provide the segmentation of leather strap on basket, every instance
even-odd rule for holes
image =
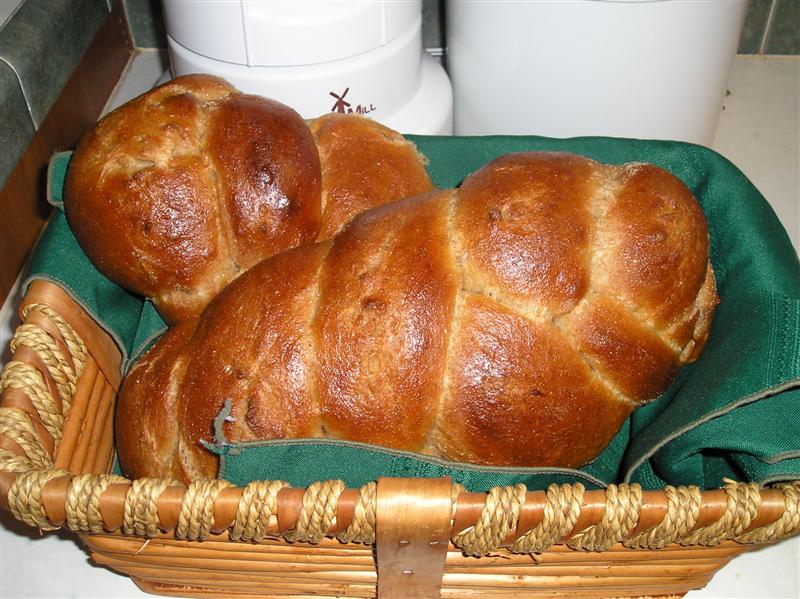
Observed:
[[[433,479],[382,478],[377,482],[376,545],[379,598],[405,598],[436,597],[440,595],[453,513],[452,488],[449,478]]]

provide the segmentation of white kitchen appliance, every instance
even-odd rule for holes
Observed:
[[[513,2],[503,1],[447,0],[448,71],[454,87],[455,132],[459,135],[507,133],[565,137],[592,135],[681,140],[711,145],[721,110],[731,66],[734,59],[746,7],[745,0],[546,0]]]
[[[372,118],[403,133],[452,134],[452,93],[449,80],[442,66],[423,50],[421,35],[421,0],[332,1],[214,0],[163,0],[168,45],[173,74],[208,73],[223,77],[240,90],[269,97],[291,106],[307,119],[329,112],[353,112]]]

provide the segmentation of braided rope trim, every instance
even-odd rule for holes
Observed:
[[[249,541],[259,543],[266,535],[266,531],[272,517],[277,515],[277,495],[280,490],[289,485],[283,481],[253,481],[244,488],[238,505],[234,522],[229,533],[231,539],[237,541]]]
[[[58,347],[54,339],[42,329],[32,324],[24,323],[18,327],[10,344],[11,352],[16,352],[17,348],[23,346],[28,348],[35,352],[45,365],[48,372],[56,384],[62,403],[68,406],[63,410],[65,417],[69,412],[69,406],[77,388],[77,374],[70,363]]]
[[[338,504],[338,499],[345,487],[344,482],[340,480],[330,480],[322,482],[315,482],[306,489],[302,501],[303,505],[295,527],[282,535],[289,542],[302,541],[317,543],[325,537],[327,532],[336,521],[336,511]]]
[[[375,543],[376,525],[377,485],[373,481],[359,488],[359,494],[355,502],[352,520],[348,528],[337,535],[338,540],[344,543],[358,543],[371,544]]]
[[[76,532],[84,532],[99,533],[104,530],[103,521],[99,508],[100,497],[111,484],[124,483],[128,481],[123,477],[114,475],[104,475],[82,474],[73,477],[69,486],[65,506],[66,524],[69,529]]]
[[[145,478],[133,480],[124,502],[122,531],[126,534],[151,538],[158,534],[160,525],[158,517],[157,502],[160,495],[167,487],[173,484],[180,484],[179,482],[169,478]]]
[[[223,480],[200,480],[190,484],[184,493],[175,533],[176,537],[181,539],[197,540],[207,538],[212,529],[214,522],[213,506],[216,499],[224,489],[233,486],[230,482]]]
[[[45,470],[34,469],[19,473],[10,487],[7,498],[10,510],[15,517],[29,525],[44,530],[55,530],[59,528],[50,523],[43,505],[41,496],[43,487],[49,480],[62,476],[69,476],[69,471],[57,469]]]
[[[726,494],[726,510],[718,520],[693,532],[678,541],[683,545],[694,545],[715,546],[727,539],[733,539],[742,534],[749,526],[758,511],[761,501],[759,485],[755,483],[738,483],[734,481],[726,480],[724,489]]]
[[[52,467],[52,458],[42,445],[29,414],[17,408],[9,407],[0,407],[0,434],[11,440],[21,447],[27,457],[36,468],[45,469]]]
[[[744,533],[761,505],[757,485],[728,481],[726,485],[727,509],[718,521],[686,535],[697,520],[701,493],[695,488],[667,488],[668,513],[658,525],[622,542],[628,548],[660,548],[676,541],[684,545],[714,545],[728,538],[741,543],[767,543],[800,533],[800,481],[778,485],[784,496],[785,509],[779,520]],[[131,482],[114,475],[74,475],[64,470],[32,468],[20,472],[12,468],[4,468],[19,473],[9,490],[8,501],[13,515],[27,524],[45,530],[57,529],[47,519],[41,496],[44,485],[53,478],[71,476],[65,508],[67,528],[74,531],[98,533],[104,530],[98,501],[109,485]],[[486,555],[497,550],[503,541],[516,527],[526,491],[523,485],[495,488],[490,491],[478,522],[453,538],[453,543],[469,555]],[[549,486],[543,520],[514,543],[509,550],[518,553],[541,553],[566,535],[578,520],[584,489],[579,485]],[[566,544],[573,549],[603,551],[623,539],[633,528],[639,512],[641,490],[633,485],[606,491],[606,509],[600,522],[574,535]],[[295,528],[282,534],[289,541],[320,542],[336,521],[336,509],[344,484],[341,480],[317,482],[306,489],[302,509]],[[271,517],[277,514],[277,493],[287,485],[282,481],[258,481],[245,486],[230,533],[230,539],[257,542],[264,538]],[[179,538],[201,541],[210,535],[214,521],[213,506],[220,493],[233,485],[223,480],[206,480],[194,483],[185,490],[175,535]],[[181,485],[172,479],[151,479],[133,480],[125,500],[122,530],[127,535],[154,537],[161,527],[157,509],[158,498],[169,485]],[[375,543],[376,484],[370,483],[360,488],[351,524],[336,537],[344,543]],[[24,457],[2,449],[4,465],[26,466]],[[453,500],[463,488],[453,486]]]
[[[760,543],[769,542],[800,533],[800,481],[793,482],[776,485],[784,494],[785,509],[781,517],[774,522],[733,537],[739,543]]]
[[[12,451],[4,448],[0,448],[0,471],[10,473],[18,474],[30,470],[35,469],[36,465],[26,456],[19,455]]]
[[[54,310],[48,305],[39,303],[32,303],[24,306],[22,310],[22,319],[26,320],[31,312],[35,311],[41,313],[55,324],[65,343],[75,364],[75,371],[76,377],[79,377],[83,370],[89,352],[85,344],[81,338],[59,313]]]
[[[11,361],[6,366],[0,379],[0,394],[9,389],[13,389],[21,391],[29,397],[39,416],[40,421],[57,444],[61,439],[65,418],[52,396],[42,375],[37,368],[25,362],[17,361]],[[62,406],[69,406],[69,403],[62,402]]]
[[[542,521],[535,527],[519,538],[511,547],[511,551],[515,553],[542,553],[572,531],[580,513],[585,489],[581,483],[573,485],[550,485],[546,492],[547,502],[545,506]]]
[[[640,485],[636,484],[630,485],[623,484],[619,485],[610,485],[606,490],[606,506],[600,521],[573,536],[567,543],[570,548],[594,551],[604,551],[627,537],[628,533],[636,526],[641,508],[642,492]]]
[[[455,535],[452,542],[467,555],[480,556],[496,551],[510,532],[516,529],[521,507],[525,500],[526,486],[520,484],[515,486],[495,487],[490,490],[480,517],[476,524]]]
[[[668,502],[667,514],[659,524],[623,542],[626,547],[637,549],[659,549],[685,538],[694,527],[698,517],[702,500],[702,495],[698,487],[694,486],[676,488],[668,485],[664,489]]]
[[[19,326],[10,345],[14,352],[20,347],[27,347],[36,354],[55,383],[61,401],[59,406],[50,391],[42,373],[32,365],[25,362],[11,360],[3,369],[0,379],[0,394],[11,388],[26,393],[37,413],[39,420],[52,438],[56,449],[62,437],[64,422],[70,411],[72,398],[76,392],[78,379],[84,367],[88,351],[84,343],[67,322],[51,308],[42,304],[30,304],[23,308],[23,319],[27,319],[31,311],[38,311],[56,325],[72,357],[72,362],[63,353],[54,339],[44,329],[26,322]],[[17,408],[4,407],[0,409],[0,434],[17,444],[26,456],[11,456],[4,452],[0,471],[22,474],[28,466],[44,470],[52,467],[52,457],[42,444],[30,415]],[[38,517],[34,510],[32,518]]]

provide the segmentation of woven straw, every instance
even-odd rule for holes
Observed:
[[[317,543],[326,536],[327,531],[332,527],[336,519],[338,499],[345,486],[341,480],[332,480],[321,482],[316,482],[307,488],[303,498],[303,507],[295,527],[283,535],[289,541],[304,541],[312,543]]]
[[[180,484],[168,478],[144,478],[133,481],[125,499],[122,530],[126,534],[133,534],[139,536],[154,537],[159,531],[160,526],[158,516],[157,501],[163,491],[171,484]],[[199,507],[205,510],[205,505]]]
[[[550,485],[547,490],[547,500],[542,521],[535,527],[522,536],[512,545],[511,550],[516,553],[541,553],[553,545],[572,531],[580,513],[584,489],[582,484],[570,485]]]
[[[479,556],[486,555],[497,550],[510,532],[516,528],[519,516],[520,507],[525,501],[526,486],[522,485],[518,485],[511,487],[494,487],[489,492],[485,506],[480,518],[473,526],[458,534],[453,539],[453,543],[468,555]]]
[[[376,511],[376,485],[373,481],[359,488],[359,494],[354,507],[353,519],[347,529],[346,529],[336,537],[343,543],[358,543],[371,544],[375,542]]]
[[[202,480],[191,483],[184,494],[178,521],[175,531],[176,537],[194,540],[207,538],[210,533],[214,523],[213,508],[214,502],[223,489],[232,486],[229,482],[222,480]]]
[[[729,538],[734,538],[740,534],[748,527],[758,509],[760,501],[759,488],[757,484],[736,483],[732,481],[727,481],[725,487],[727,499],[726,509],[722,517],[718,520],[693,532],[680,540],[680,544],[714,546]]]
[[[100,496],[104,493],[111,484],[127,482],[124,477],[113,475],[104,475],[82,474],[71,478],[65,506],[66,524],[69,529],[74,531],[98,533],[103,532],[103,523],[99,505]]]
[[[83,369],[88,355],[88,349],[84,342],[75,331],[72,326],[68,324],[64,318],[49,306],[41,303],[28,303],[23,306],[22,311],[22,316],[23,320],[27,319],[33,312],[39,312],[55,324],[69,350],[70,356],[74,362],[76,375],[79,376]]]
[[[601,521],[576,534],[567,542],[572,549],[583,549],[595,551],[602,551],[627,538],[628,534],[636,525],[641,507],[641,488],[638,484],[630,485],[611,485],[606,489],[606,506]]]
[[[56,442],[60,441],[65,417],[54,400],[41,373],[33,366],[24,362],[12,361],[7,364],[4,370],[4,375],[0,381],[0,392],[4,392],[8,389],[14,389],[22,391],[29,397],[40,417],[41,422]],[[66,412],[69,413],[69,401],[65,401],[61,404],[67,407]]]
[[[623,542],[627,547],[638,548],[660,549],[669,544],[683,541],[694,527],[699,513],[702,496],[698,487],[694,486],[677,488],[668,485],[664,490],[668,500],[668,510],[663,520],[657,525]]]
[[[238,505],[235,520],[229,533],[231,539],[237,541],[241,540],[245,541],[260,542],[266,535],[266,531],[272,517],[277,514],[277,492],[288,484],[282,481],[253,481],[245,487]]]
[[[785,502],[785,510],[779,519],[769,524],[735,536],[734,540],[741,543],[763,543],[800,533],[800,481],[795,481],[791,483],[778,485],[779,489],[783,491]]]
[[[39,470],[33,469],[19,474],[9,490],[8,495],[9,507],[14,516],[29,525],[44,530],[54,530],[60,527],[52,525],[48,520],[46,512],[42,502],[42,490],[45,484],[53,478],[68,475],[69,471],[61,470]]]

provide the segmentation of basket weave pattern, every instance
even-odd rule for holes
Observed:
[[[5,365],[0,382],[0,503],[27,524],[47,531],[64,526],[80,534],[96,561],[128,574],[145,590],[199,596],[223,592],[250,595],[269,593],[303,594],[309,592],[359,596],[375,595],[376,565],[371,544],[378,544],[377,574],[381,595],[393,587],[390,567],[380,547],[388,543],[388,504],[399,500],[381,480],[350,490],[339,480],[321,481],[301,490],[280,481],[258,481],[241,488],[221,480],[198,481],[187,486],[169,479],[128,480],[108,473],[113,455],[113,403],[119,386],[118,361],[104,332],[56,285],[36,281],[23,302],[23,321],[12,342],[13,360]],[[501,596],[524,589],[552,597],[578,588],[585,596],[681,593],[705,584],[717,569],[750,544],[767,543],[800,532],[800,481],[761,490],[758,485],[728,481],[723,489],[702,492],[696,487],[667,487],[658,491],[644,491],[637,485],[610,485],[605,491],[585,491],[582,485],[552,485],[545,491],[528,492],[524,485],[492,488],[487,494],[470,493],[448,482],[439,498],[447,530],[441,549],[429,540],[441,563],[437,590],[444,596]],[[400,529],[398,557],[407,543],[433,533]],[[416,578],[425,589],[424,564],[418,570],[405,568],[398,574]],[[413,511],[415,497],[407,496],[404,509]]]

